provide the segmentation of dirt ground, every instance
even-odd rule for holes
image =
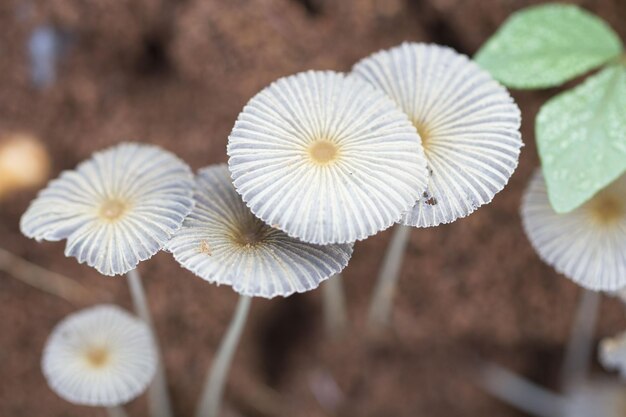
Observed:
[[[225,145],[238,113],[249,98],[274,79],[307,69],[349,70],[353,62],[370,53],[408,40],[441,43],[471,56],[510,13],[533,2],[522,0],[439,0],[425,1],[381,0],[344,1],[318,0],[131,0],[111,2],[1,0],[0,5],[0,136],[23,130],[44,139],[53,158],[54,175],[88,157],[94,150],[128,139],[158,144],[184,158],[195,169],[226,160]],[[344,277],[352,328],[336,341],[325,336],[320,311],[320,290],[286,299],[256,300],[232,371],[223,416],[383,417],[512,416],[524,415],[483,394],[475,385],[478,360],[493,360],[555,390],[563,352],[580,289],[541,262],[524,236],[518,213],[521,194],[537,161],[532,122],[541,103],[559,91],[555,89],[539,92],[513,92],[523,112],[524,147],[519,166],[507,187],[490,203],[467,218],[445,226],[413,231],[403,266],[390,331],[375,342],[364,336],[363,323],[375,277],[390,236],[389,230],[358,244]],[[232,313],[237,295],[229,288],[212,286],[182,270],[168,254],[162,253],[140,266],[163,350],[176,416],[191,416],[205,373]],[[78,308],[0,272],[0,416],[106,416],[103,410],[69,405],[49,390],[39,369],[42,346],[55,323]],[[20,235],[17,221],[36,191],[15,193],[0,203],[0,246],[28,260],[110,294],[109,300],[130,308],[130,299],[124,278],[107,278],[63,255],[63,243],[36,243]],[[26,44],[33,29],[49,24],[64,34],[65,44],[54,83],[44,89],[33,87]],[[576,2],[604,18],[626,39],[626,4],[621,0],[590,0]],[[626,327],[622,305],[605,296],[595,337],[611,335]],[[129,405],[132,416],[146,415],[145,396]]]

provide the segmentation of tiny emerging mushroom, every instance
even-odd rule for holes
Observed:
[[[600,362],[607,370],[618,370],[622,379],[626,379],[626,332],[610,338],[605,338],[601,341],[598,354]]]
[[[3,138],[0,142],[0,199],[4,197],[10,192],[24,188],[37,186],[45,182],[48,178],[50,167],[50,157],[48,152],[42,142],[37,138],[31,135],[23,133],[14,133]]]
[[[92,155],[90,159],[79,164],[75,170],[64,171],[43,190],[38,195],[21,218],[20,227],[23,234],[38,241],[45,240],[52,241],[67,240],[65,255],[75,257],[79,263],[85,263],[105,275],[112,276],[126,273],[136,312],[152,327],[148,306],[139,275],[136,269],[138,263],[151,257],[163,248],[172,235],[178,230],[193,207],[193,176],[189,167],[174,155],[155,146],[135,143],[123,143]],[[150,408],[161,416],[171,415],[163,368],[159,366],[154,386],[150,389]]]
[[[370,326],[387,324],[393,294],[409,232],[407,226],[428,227],[451,222],[470,214],[479,207],[490,202],[496,194],[504,188],[517,165],[522,143],[519,129],[521,120],[520,111],[507,90],[467,57],[447,47],[431,44],[405,43],[396,47],[378,52],[359,61],[353,68],[353,74],[386,93],[409,118],[419,133],[427,162],[429,175],[427,189],[418,196],[411,208],[405,212],[396,230],[384,262],[370,308]]]
[[[50,335],[45,347],[42,360],[43,373],[51,389],[65,400],[77,405],[100,406],[114,409],[130,401],[143,393],[153,378],[157,367],[157,352],[148,326],[141,320],[112,305],[99,305],[72,314],[59,323]]]
[[[178,262],[198,276],[212,283],[229,285],[241,295],[235,314],[209,374],[196,415],[202,417],[215,417],[218,413],[226,374],[244,325],[252,297],[266,297],[285,296],[314,289],[323,281],[340,272],[347,264],[352,254],[352,244],[340,244],[324,246],[305,243],[289,236],[283,232],[266,224],[252,214],[235,190],[226,165],[218,165],[199,170],[196,179],[196,206],[183,225],[168,244],[168,248]]]
[[[561,273],[586,289],[597,291],[616,291],[626,287],[626,175],[624,175],[594,196],[591,200],[571,212],[563,214],[556,213],[548,199],[546,184],[541,171],[537,169],[524,195],[521,213],[525,231],[534,248],[542,259]]]

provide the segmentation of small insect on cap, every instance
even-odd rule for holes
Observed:
[[[145,323],[113,305],[101,305],[80,311],[69,316],[57,325],[46,343],[42,361],[43,373],[51,389],[61,397],[73,404],[110,407],[126,403],[143,393],[151,381],[155,373],[157,364],[157,356],[153,340],[149,329]]]
[[[365,82],[353,76],[329,71],[309,71],[280,79],[253,97],[241,112],[229,138],[228,148],[229,166],[237,191],[256,216],[292,236],[309,243],[322,244],[355,242],[392,226],[411,207],[426,187],[426,163],[418,134],[408,119],[388,97]]]
[[[287,296],[295,292],[303,292],[316,288],[320,282],[341,271],[347,264],[352,254],[352,244],[319,245],[305,243],[289,236],[285,233],[264,223],[253,215],[235,190],[226,165],[217,165],[200,170],[197,176],[196,206],[183,225],[168,244],[168,248],[180,264],[202,278],[212,283],[227,284],[243,295],[264,297]]]
[[[31,238],[53,241],[67,239],[65,254],[77,258],[80,263],[86,263],[105,275],[123,274],[136,267],[139,262],[149,258],[162,249],[173,233],[180,228],[184,219],[193,207],[193,176],[188,166],[172,154],[155,146],[132,143],[125,143],[94,154],[92,158],[78,165],[76,170],[62,172],[59,178],[50,182],[31,204],[21,219],[20,226],[23,234]]]
[[[533,246],[542,259],[561,273],[587,289],[607,291],[616,291],[626,286],[626,174],[597,194],[588,202],[571,212],[563,214],[557,214],[550,204],[543,175],[538,169],[532,178],[523,198],[521,214],[525,231]]]
[[[405,112],[420,134],[429,170],[428,188],[420,194],[416,204],[402,217],[402,223],[409,226],[428,227],[450,222],[470,214],[478,207],[491,201],[496,193],[503,189],[517,165],[522,142],[519,130],[521,117],[519,109],[505,88],[468,58],[447,47],[427,44],[405,43],[391,49],[378,52],[358,62],[353,69],[353,74],[384,92]]]

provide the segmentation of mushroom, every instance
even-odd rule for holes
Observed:
[[[608,370],[615,370],[619,371],[621,378],[626,380],[626,332],[625,332],[611,338],[604,338],[601,342],[599,348],[599,359],[602,365]]]
[[[532,245],[542,260],[584,288],[595,291],[616,291],[626,287],[626,174],[619,178],[597,194],[589,201],[570,213],[560,214],[556,213],[549,202],[544,178],[540,170],[537,170],[531,180],[523,198],[521,213],[525,231]]]
[[[215,165],[200,170],[196,177],[196,206],[183,225],[168,244],[168,248],[183,267],[211,283],[228,285],[241,295],[234,316],[209,373],[197,412],[198,417],[216,417],[219,410],[225,378],[243,328],[249,308],[251,297],[271,298],[277,296],[285,297],[297,292],[305,292],[315,288],[323,281],[342,270],[347,264],[352,252],[352,244],[339,244],[324,246],[302,242],[273,227],[269,226],[253,215],[234,189],[227,165]]]
[[[33,136],[21,133],[17,133],[7,136],[0,144],[0,198],[13,191],[24,188],[36,186],[43,183],[48,177],[50,169],[50,156],[40,140]]]
[[[415,202],[426,188],[426,163],[418,134],[408,119],[387,96],[356,77],[330,71],[309,71],[279,79],[253,97],[240,114],[228,141],[229,166],[235,187],[255,215],[265,222],[302,241],[318,244],[345,243],[363,239],[393,225]],[[341,284],[338,278],[326,284],[323,293],[327,328],[340,328],[346,317]]]
[[[95,154],[72,171],[65,171],[38,194],[21,219],[20,226],[23,234],[37,240],[57,241],[67,239],[65,255],[75,257],[79,263],[85,263],[105,275],[127,274],[134,305],[139,315],[152,327],[148,306],[139,275],[135,269],[140,261],[146,260],[162,249],[173,233],[180,228],[184,219],[193,207],[193,176],[188,166],[174,155],[155,146],[133,143],[124,143]],[[153,415],[165,417],[171,415],[163,370],[160,366],[154,384],[151,388],[150,397]]]
[[[412,208],[406,211],[396,229],[382,268],[370,307],[369,322],[371,326],[387,324],[400,265],[409,234],[407,226],[430,227],[452,222],[468,215],[482,205],[488,203],[505,186],[517,165],[522,142],[520,132],[520,111],[506,89],[468,58],[450,48],[431,44],[405,43],[399,46],[375,53],[354,65],[352,73],[385,93],[406,113],[420,135],[428,167],[428,186],[415,200]]]
[[[43,354],[42,363],[43,373],[51,389],[61,397],[69,402],[77,405],[98,406],[107,407],[112,415],[125,415],[120,406],[134,399],[144,392],[155,374],[157,367],[157,352],[149,328],[145,323],[113,305],[99,305],[75,313],[67,317],[56,326],[47,340]]]
[[[588,361],[585,353],[589,350],[601,295],[593,291],[618,291],[626,285],[626,174],[601,191],[585,204],[569,213],[562,214],[556,213],[549,202],[545,180],[540,169],[536,169],[523,198],[521,212],[524,229],[532,245],[544,262],[550,265],[570,279],[587,289],[579,302],[576,323],[573,327],[564,367],[571,376],[565,379],[576,380],[585,376]]]

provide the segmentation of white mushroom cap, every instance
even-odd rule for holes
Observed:
[[[322,281],[339,272],[346,266],[352,254],[352,244],[340,244],[324,246],[305,243],[289,236],[283,232],[264,223],[250,212],[233,187],[226,165],[217,165],[200,170],[197,176],[196,206],[183,225],[168,244],[168,248],[180,264],[202,278],[212,283],[231,285],[239,294],[270,298],[276,296],[287,296],[295,292],[303,292],[316,288]]]
[[[430,175],[428,187],[411,210],[403,216],[402,223],[409,226],[428,227],[450,222],[468,215],[481,205],[488,203],[505,186],[517,165],[522,142],[519,130],[521,117],[519,109],[505,88],[468,58],[447,47],[427,44],[405,43],[397,47],[379,52],[363,59],[354,66],[353,73],[386,93],[405,112],[416,127],[422,139]]]
[[[61,397],[73,404],[110,407],[123,404],[135,398],[145,391],[154,376],[157,365],[157,354],[150,331],[145,323],[113,305],[101,305],[77,312],[67,317],[55,327],[46,344],[42,361],[43,373],[50,387]]]
[[[525,230],[533,246],[541,258],[558,271],[585,288],[593,290],[614,291],[626,287],[626,174],[603,190],[582,206],[569,213],[557,214],[549,203],[545,181],[541,172],[537,170],[530,182],[523,199],[521,213]]]
[[[353,242],[365,238],[391,226],[411,207],[426,187],[426,164],[418,134],[405,115],[382,93],[358,78],[330,71],[310,71],[279,79],[253,97],[241,112],[230,136],[228,146],[229,166],[237,191],[256,216],[290,235],[306,242],[321,244]]]
[[[617,370],[623,379],[626,379],[626,332],[611,338],[604,338],[601,342],[599,348],[599,360],[606,369],[611,370]]]
[[[162,249],[174,232],[180,228],[184,219],[193,207],[193,176],[188,166],[172,154],[155,146],[130,143],[125,143],[97,153],[90,159],[82,163],[74,170],[64,172],[40,192],[21,219],[20,228],[26,236],[40,240],[56,241],[67,239],[65,255],[76,257],[80,263],[86,263],[105,275],[119,275],[135,268],[138,263],[149,258]]]

